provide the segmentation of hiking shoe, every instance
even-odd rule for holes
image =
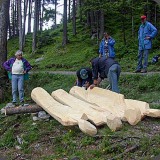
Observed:
[[[141,72],[142,73],[147,73],[147,70],[146,69],[142,69]]]
[[[135,70],[134,74],[135,73],[140,73],[141,71],[142,70],[139,69]]]

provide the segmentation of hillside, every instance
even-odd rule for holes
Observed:
[[[136,159],[150,160],[160,154],[160,130],[159,119],[150,118],[146,118],[136,126],[131,126],[127,123],[123,123],[123,127],[120,131],[114,132],[110,131],[106,126],[99,127],[99,132],[95,137],[91,137],[84,134],[76,127],[64,127],[51,117],[49,121],[32,121],[32,114],[19,114],[21,115],[8,116],[0,115],[0,153],[1,157],[8,157],[5,159],[9,159],[49,160],[90,160],[123,159],[127,160]],[[83,66],[90,66],[89,61],[91,58],[98,55],[98,48],[97,39],[91,40],[90,29],[77,23],[77,35],[73,37],[71,24],[69,24],[69,42],[66,47],[62,47],[62,28],[60,27],[55,30],[48,30],[38,34],[38,48],[36,53],[32,55],[31,51],[32,35],[27,35],[26,42],[26,46],[24,52],[24,57],[30,62],[33,67],[32,71],[40,71],[37,73],[32,73],[30,76],[30,80],[25,83],[25,102],[31,104],[35,103],[31,99],[30,94],[33,88],[40,86],[50,93],[54,90],[61,88],[68,92],[74,84],[76,77],[75,75],[58,75],[39,72],[42,71],[52,71],[56,70],[67,71],[75,71]],[[160,96],[159,92],[160,88],[159,84],[160,74],[147,75],[137,74],[135,75],[121,75],[119,84],[121,93],[127,98],[135,99],[145,101],[149,103],[151,108],[156,108],[160,109]],[[122,71],[133,72],[135,69],[137,62],[137,40],[129,40],[126,47],[121,41],[120,32],[116,32],[112,35],[116,41],[116,58],[120,63],[122,67]],[[8,58],[14,55],[14,53],[18,48],[18,38],[9,39],[8,48]],[[10,102],[11,98],[10,92],[11,88],[10,84],[7,80],[5,93],[6,98],[4,103],[0,104],[0,108],[4,107],[6,103]],[[151,61],[153,55],[159,54],[159,50],[156,39],[153,44],[154,48],[149,56],[149,61]],[[160,61],[156,65],[149,65],[148,71],[160,71]],[[107,86],[108,82],[104,81],[100,86],[104,88]],[[24,142],[21,144],[17,141],[17,135]],[[45,58],[41,61],[35,62],[39,58]],[[127,151],[133,147],[133,150]]]
[[[77,35],[75,36],[72,35],[72,25],[71,22],[68,26],[68,32],[69,42],[64,48],[62,45],[62,25],[58,29],[52,30],[47,30],[42,32],[38,34],[38,42],[36,54],[32,54],[32,34],[27,35],[26,39],[26,43],[24,51],[24,57],[27,58],[32,65],[34,70],[68,70],[75,71],[81,67],[86,66],[90,66],[89,62],[91,58],[98,56],[99,44],[101,39],[97,40],[97,38],[91,39],[90,29],[78,23],[77,24]],[[133,38],[128,37],[127,41],[128,41],[127,45],[125,46],[122,41],[122,37],[120,35],[120,29],[119,32],[115,32],[112,36],[116,41],[115,47],[116,55],[116,59],[121,65],[122,71],[133,72],[135,69],[137,64],[138,46],[137,37]],[[18,48],[18,39],[14,38],[9,40],[8,47],[8,57],[13,56],[15,52]],[[149,55],[149,61],[150,63],[154,55],[160,54],[158,42],[159,36],[157,36],[153,41],[153,48]],[[148,70],[151,71],[160,71],[159,62],[155,65],[150,64]],[[42,61],[35,62],[37,58],[41,58],[43,57]]]

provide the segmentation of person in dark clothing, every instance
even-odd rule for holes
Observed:
[[[85,87],[87,89],[92,83],[93,85],[92,74],[92,70],[89,68],[86,67],[79,69],[76,74],[77,76],[77,78],[76,85],[80,87]]]
[[[117,62],[112,58],[101,57],[97,57],[95,58],[90,61],[92,65],[93,80],[93,84],[89,87],[92,89],[94,87],[99,85],[99,84],[102,80],[103,79],[108,77],[110,85],[112,91],[115,92],[119,93],[118,82],[121,70],[121,68],[118,62]]]

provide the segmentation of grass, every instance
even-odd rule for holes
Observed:
[[[88,136],[81,132],[77,126],[69,127],[64,127],[52,118],[48,122],[40,121],[33,122],[30,114],[19,115],[3,117],[5,116],[0,115],[0,153],[2,157],[6,155],[11,159],[15,159],[17,153],[26,159],[43,160],[57,160],[66,159],[70,160],[76,157],[82,160],[103,160],[110,159],[119,155],[118,159],[144,159],[149,160],[153,157],[160,154],[159,146],[160,142],[159,127],[159,120],[152,118],[146,118],[136,126],[132,126],[127,123],[123,123],[123,127],[120,131],[114,132],[108,129],[106,125],[99,127],[97,136],[93,137]],[[143,100],[149,103],[151,108],[160,108],[160,105],[151,104],[160,99],[159,88],[158,84],[160,77],[159,75],[142,76],[140,75],[132,76],[134,75],[121,75],[119,84],[121,93],[125,95],[125,98],[130,98],[139,100]],[[44,74],[34,74],[30,76],[30,80],[26,84],[26,89],[25,93],[26,101],[31,101],[30,96],[31,90],[39,85],[50,93],[54,90],[61,88],[68,92],[73,85],[76,77],[67,75],[55,75],[46,73]],[[138,149],[120,156],[124,151],[134,145],[138,145]],[[16,136],[19,136],[23,140],[23,144],[20,145],[17,141]],[[102,87],[106,87],[108,82],[104,81]],[[16,146],[21,146],[20,150],[15,149]],[[5,104],[1,104],[1,109]]]

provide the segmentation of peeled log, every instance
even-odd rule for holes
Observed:
[[[147,109],[145,113],[143,113],[147,116],[156,118],[160,118],[160,110],[158,109]]]
[[[29,113],[33,113],[38,112],[43,110],[43,108],[37,105],[34,105],[30,106],[16,107],[6,108],[5,111],[5,115],[12,115],[16,114]]]
[[[52,97],[61,103],[69,106],[75,110],[79,111],[80,112],[85,113],[90,120],[96,125],[98,126],[103,124],[107,124],[110,129],[114,131],[118,130],[119,129],[122,127],[122,123],[120,119],[110,112],[106,110],[102,109],[99,107],[81,100],[69,94],[65,91],[61,89],[59,89],[57,90],[52,92]]]
[[[48,113],[59,122],[63,125],[65,126],[78,125],[81,131],[88,134],[92,136],[96,134],[97,132],[97,130],[95,126],[85,120],[89,119],[88,118],[86,115],[80,112],[74,110],[70,107],[62,104],[53,99],[49,93],[42,88],[40,87],[36,87],[38,88],[33,89],[31,93],[31,95],[32,99]]]
[[[105,95],[104,90],[97,87],[96,87],[92,89],[85,90],[80,87],[75,86],[73,87],[72,87],[69,93],[75,97],[76,97],[92,104],[95,104],[101,108],[105,110],[110,112],[119,118],[123,119],[122,118],[124,114],[124,109],[125,105],[118,105],[121,104],[119,101],[119,97],[115,98],[115,95],[113,95],[113,92],[109,91],[109,94]],[[113,97],[115,100],[115,101],[111,98]],[[111,92],[111,96],[110,94]],[[103,92],[100,92],[101,91]]]
[[[71,88],[70,93],[71,94],[76,97],[83,99],[93,104],[95,104],[102,108],[103,108],[109,111],[118,117],[125,121],[127,121],[132,125],[136,125],[141,119],[141,112],[139,108],[138,107],[134,107],[130,104],[131,105],[126,105],[124,97],[124,95],[120,94],[104,89],[96,87],[95,87],[92,89],[84,90],[80,87],[75,86]],[[132,102],[128,100],[127,103]]]

